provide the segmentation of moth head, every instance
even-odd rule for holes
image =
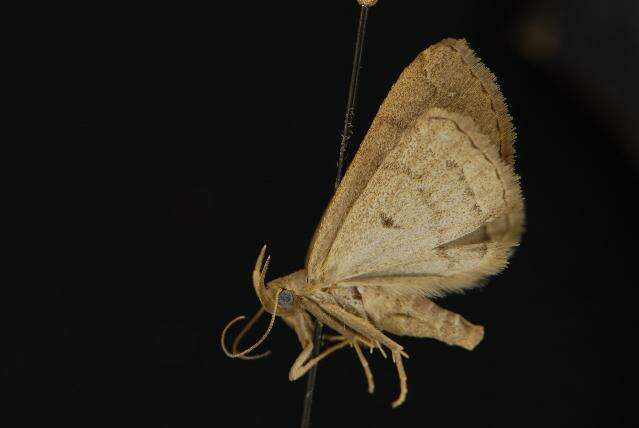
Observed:
[[[262,306],[235,339],[230,352],[226,347],[225,341],[226,332],[234,323],[245,318],[244,316],[237,317],[227,324],[222,333],[221,344],[224,351],[230,358],[256,359],[267,355],[271,351],[258,355],[247,355],[265,340],[273,326],[276,316],[287,318],[294,316],[301,308],[298,297],[295,292],[296,287],[304,277],[303,271],[270,281],[267,286],[265,282],[265,276],[269,265],[270,257],[264,261],[266,247],[264,245],[257,259],[253,274],[253,286]],[[242,338],[265,311],[272,314],[267,330],[256,344],[241,352],[237,352],[237,346]]]
[[[263,278],[268,265],[268,259],[258,281],[254,285],[263,307],[268,313],[273,313],[275,308],[277,308],[277,315],[285,318],[296,315],[297,312],[303,310],[300,304],[300,300],[302,297],[298,295],[297,291],[302,283],[305,279],[305,271],[299,271],[283,277],[272,280],[265,285]],[[259,278],[254,277],[254,280]]]

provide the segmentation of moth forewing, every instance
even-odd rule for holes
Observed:
[[[353,204],[368,185],[371,178],[387,155],[397,144],[406,129],[413,125],[416,119],[430,108],[439,108],[471,118],[482,133],[487,136],[495,152],[499,154],[506,163],[513,165],[513,155],[514,129],[503,98],[493,75],[477,58],[464,40],[445,39],[422,52],[401,74],[381,106],[334,196],[329,203],[312,239],[308,252],[306,266],[311,281],[321,281],[323,265],[337,235]]]
[[[357,277],[376,276],[448,276],[460,272],[468,273],[479,267],[486,254],[478,250],[476,257],[454,258],[454,249],[445,246],[461,237],[473,232],[505,214],[513,203],[512,199],[519,197],[512,169],[502,161],[496,153],[492,153],[484,135],[478,132],[469,118],[440,109],[429,109],[408,129],[381,163],[347,213],[319,271],[325,282],[355,281]],[[437,293],[426,289],[425,293]]]

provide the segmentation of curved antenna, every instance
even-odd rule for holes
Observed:
[[[262,306],[257,312],[245,326],[233,341],[231,350],[233,355],[239,353],[237,348],[241,340],[263,314],[264,314],[265,310]],[[268,356],[272,351],[268,350],[258,355],[245,355],[239,358],[246,360],[253,360],[262,358]]]
[[[229,352],[225,344],[225,340],[226,334],[229,328],[238,321],[247,318],[244,316],[239,316],[230,321],[225,327],[222,332],[221,339],[221,345],[224,352],[229,358],[240,358],[247,354],[257,347],[266,339],[270,332],[274,324],[278,307],[277,303],[282,289],[278,289],[275,296],[275,302],[273,311],[272,316],[266,331],[262,336],[256,343],[245,350],[241,352],[237,353]]]

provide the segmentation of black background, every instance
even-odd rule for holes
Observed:
[[[271,279],[302,267],[308,242],[332,191],[358,11],[355,2],[118,3],[110,2],[34,2],[2,11],[2,135],[0,145],[3,242],[10,256],[3,258],[2,306],[3,403],[0,417],[13,427],[47,425],[105,427],[295,426],[299,423],[305,379],[290,384],[286,374],[300,347],[285,324],[278,322],[265,346],[274,352],[268,359],[249,362],[226,359],[218,344],[223,325],[238,314],[250,315],[259,307],[249,277],[259,247],[266,242],[272,255]],[[429,340],[399,338],[408,350],[409,398],[403,407],[392,411],[390,404],[398,389],[394,366],[377,354],[371,358],[378,392],[370,397],[353,351],[341,351],[320,366],[313,417],[315,427],[342,426],[609,427],[634,425],[635,354],[630,353],[636,339],[636,212],[633,205],[638,185],[635,82],[639,13],[633,2],[515,1],[405,2],[382,0],[370,13],[354,138],[349,158],[398,73],[425,47],[445,37],[465,37],[499,79],[518,129],[517,164],[527,203],[527,232],[508,269],[483,289],[443,299],[441,304],[486,327],[485,341],[472,353]],[[253,339],[267,326],[263,320]]]

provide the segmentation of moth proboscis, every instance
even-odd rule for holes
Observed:
[[[238,317],[226,326],[222,334],[222,347],[228,356],[246,359],[262,357],[249,353],[266,339],[277,315],[297,333],[302,350],[290,369],[289,380],[298,379],[322,359],[345,346],[353,347],[364,371],[369,393],[374,391],[374,379],[361,347],[379,350],[384,355],[387,347],[396,366],[400,383],[400,394],[392,404],[394,408],[404,402],[407,392],[407,377],[403,366],[404,348],[385,334],[432,338],[471,350],[483,339],[484,329],[435,304],[431,299],[476,286],[482,279],[503,269],[523,230],[524,210],[519,181],[514,171],[514,129],[503,98],[493,76],[463,40],[445,39],[422,52],[403,72],[388,94],[337,190],[327,207],[311,242],[304,268],[286,276],[264,283],[269,260],[264,261],[265,247],[260,252],[253,273],[253,284],[262,307],[235,340],[230,351],[225,346],[227,328],[243,317]],[[236,349],[243,335],[265,311],[272,314],[268,329],[256,344],[241,352]],[[338,333],[327,338],[332,344],[312,359],[314,325],[312,316]]]

